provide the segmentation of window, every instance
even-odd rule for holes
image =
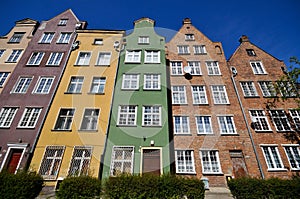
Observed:
[[[58,24],[58,25],[63,26],[65,26],[67,24],[68,20],[69,19],[61,19]]]
[[[59,52],[55,52],[51,53],[47,62],[47,66],[48,65],[58,66],[60,63],[64,54],[65,53]]]
[[[161,106],[143,106],[143,126],[161,126]]]
[[[38,82],[36,87],[34,91],[34,93],[39,94],[48,94],[51,88],[54,78],[55,77],[41,77]]]
[[[188,66],[190,66],[191,70],[191,75],[201,75],[200,62],[198,61],[188,61]]]
[[[176,173],[195,173],[194,152],[193,150],[175,150],[176,168]]]
[[[292,170],[300,170],[300,154],[299,145],[295,145],[297,146],[284,146],[285,152],[288,158],[290,166]]]
[[[145,61],[143,62],[148,63],[160,63],[160,51],[145,51]]]
[[[203,174],[207,174],[222,173],[221,170],[219,156],[218,151],[214,150],[201,150],[200,152],[202,167],[202,172]]]
[[[71,37],[71,33],[61,33],[59,39],[58,38],[57,43],[61,43],[65,44],[69,43]]]
[[[1,109],[0,116],[0,128],[9,128],[11,124],[18,109],[19,108],[11,107],[4,107]]]
[[[149,44],[149,36],[139,36],[138,40],[138,44]]]
[[[260,131],[271,131],[271,130],[266,114],[265,116],[265,112],[262,110],[250,110],[250,115],[252,122],[251,126],[254,130],[259,132]]]
[[[189,117],[187,116],[175,116],[173,117],[174,125],[174,134],[190,134],[189,121]]]
[[[299,130],[300,130],[300,110],[292,109],[290,109],[289,112],[290,112],[290,116],[291,116],[294,122],[295,128]]]
[[[182,62],[176,61],[178,62],[174,61],[171,61],[171,75],[182,75],[183,73],[182,66]]]
[[[256,56],[256,54],[254,50],[252,49],[246,49],[247,55],[250,56]]]
[[[27,64],[28,65],[39,65],[44,55],[44,52],[36,52],[32,53],[32,54]]]
[[[13,91],[11,92],[16,93],[26,93],[30,84],[32,80],[32,77],[20,77],[17,83],[14,87]]]
[[[91,57],[91,53],[89,52],[79,52],[78,59],[77,57],[76,65],[89,65],[90,57]]]
[[[135,105],[121,105],[119,106],[118,117],[118,125],[124,125],[128,126],[131,125],[136,125],[137,113],[137,106]]]
[[[272,82],[270,81],[259,81],[259,83],[258,81],[259,85],[264,97],[272,97],[276,96],[276,91]]]
[[[54,33],[52,32],[45,32],[39,42],[40,43],[51,43],[52,40],[54,36]]]
[[[67,93],[81,93],[81,89],[83,84],[84,77],[73,77],[75,76],[71,77],[71,78],[67,91]]]
[[[272,119],[277,131],[290,131],[291,129],[287,116],[284,110],[270,110],[270,114],[272,118]]]
[[[206,54],[207,53],[205,45],[195,45],[194,47],[193,45],[194,53],[195,54]]]
[[[3,87],[5,82],[9,75],[9,72],[0,72],[0,88]]]
[[[241,86],[245,97],[253,97],[257,96],[257,92],[253,82],[240,82],[240,84]]]
[[[123,173],[128,174],[132,174],[133,172],[133,165],[134,151],[134,147],[132,146],[114,146],[112,152],[111,162],[110,171],[110,175],[113,176],[117,176]]]
[[[292,83],[288,81],[281,81],[277,82],[277,84],[282,96],[287,97],[296,97],[297,95],[297,91]]]
[[[205,86],[193,86],[191,87],[193,99],[193,104],[208,104],[206,92]]]
[[[208,72],[208,75],[221,75],[221,74],[218,63],[217,61],[207,61],[206,64]]]
[[[75,110],[74,108],[62,108],[59,113],[54,129],[57,130],[71,130],[71,126]]]
[[[14,35],[10,38],[9,43],[20,43],[21,40],[25,33],[14,33]]]
[[[5,51],[5,49],[0,49],[0,58],[1,58]]]
[[[185,86],[173,86],[171,87],[172,93],[172,103],[175,104],[185,104],[187,103],[186,96]]]
[[[47,146],[45,151],[43,159],[39,170],[39,174],[41,175],[46,179],[56,179],[61,163],[63,155],[65,148],[64,146]]]
[[[68,175],[71,176],[76,176],[87,175],[91,159],[92,153],[92,147],[86,146],[75,146],[73,152],[73,154],[69,170]]]
[[[181,45],[183,46],[177,46],[178,52],[178,54],[189,54],[190,53],[189,48],[189,46],[185,45]]]
[[[95,45],[103,45],[103,39],[99,38],[100,39],[95,39],[94,42]]]
[[[111,52],[99,52],[99,54],[97,62],[96,66],[97,65],[107,66],[110,65],[111,56]]]
[[[266,73],[262,64],[260,61],[252,61],[254,62],[250,62],[252,69],[255,75],[256,74],[266,74]]]
[[[8,59],[7,62],[17,62],[17,61],[20,56],[22,52],[22,50],[13,50]]]
[[[100,94],[104,93],[105,86],[106,82],[106,78],[104,77],[94,77],[93,80],[90,91],[90,93],[96,94]]]
[[[145,74],[144,77],[144,90],[159,90],[161,89],[160,74]]]
[[[99,113],[99,109],[85,109],[85,110],[82,121],[80,130],[97,130],[98,121]]]
[[[284,169],[283,164],[280,157],[277,146],[262,146],[263,153],[268,167],[268,170],[273,170]]]
[[[34,128],[38,120],[38,118],[42,109],[43,108],[33,108],[29,107],[31,108],[25,108],[24,112],[18,126],[20,128]]]
[[[219,85],[214,85],[216,86],[211,86],[212,91],[213,95],[214,103],[217,104],[229,104],[229,102],[226,91],[225,86]]]
[[[211,120],[211,116],[196,116],[195,119],[196,117],[197,133],[200,134],[211,134],[213,133],[212,129]]]
[[[135,51],[126,51],[125,59],[125,63],[140,63],[141,55],[141,51],[139,50]]]
[[[135,90],[139,89],[139,75],[137,74],[123,74],[122,89],[131,90]]]
[[[235,128],[234,119],[233,121],[233,116],[217,116],[220,130],[221,135],[222,134],[235,134],[237,133]]]
[[[194,35],[195,34],[185,34],[185,40],[190,41],[191,40],[195,40]]]

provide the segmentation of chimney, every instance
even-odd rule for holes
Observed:
[[[247,36],[246,35],[242,35],[239,40],[240,43],[245,42],[249,42],[249,40]]]

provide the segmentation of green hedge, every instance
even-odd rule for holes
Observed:
[[[95,178],[88,176],[80,176],[78,177],[68,177],[61,182],[58,192],[56,194],[57,198],[62,199],[74,199],[81,198],[79,199],[88,198],[100,198],[101,192],[101,181],[96,178]]]
[[[295,178],[287,180],[280,179],[276,178],[271,178],[266,180],[251,178],[243,178],[233,179],[228,182],[229,188],[234,198],[239,199],[266,199],[264,198],[271,199],[295,199],[300,197],[300,177],[295,177]]]
[[[2,171],[0,174],[0,198],[11,199],[32,199],[38,196],[43,187],[43,178],[39,175],[34,172],[19,171],[17,174],[12,174],[6,171]]]
[[[122,175],[118,177],[112,177],[104,182],[104,188],[105,198],[114,199],[148,199],[152,198],[159,199],[179,199],[186,195],[188,199],[203,199],[205,190],[204,185],[199,179],[193,178],[185,178],[172,175],[165,175],[161,176],[147,175],[140,176],[134,175]]]

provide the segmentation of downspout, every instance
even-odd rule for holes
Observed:
[[[258,164],[259,169],[262,179],[265,179],[264,173],[263,172],[261,163],[259,159],[258,155],[253,138],[250,127],[248,121],[246,117],[245,111],[239,94],[238,91],[234,78],[237,74],[237,73],[231,75],[231,79],[233,83],[234,87],[234,89],[236,93],[240,107],[242,111],[243,117],[246,124],[247,130],[250,138],[251,144],[253,148],[255,154],[256,160]]]

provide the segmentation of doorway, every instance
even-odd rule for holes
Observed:
[[[244,177],[248,175],[248,173],[244,158],[243,154],[241,150],[231,150],[233,151],[229,151],[231,160],[232,161],[233,169],[233,174],[235,178]]]
[[[148,148],[150,149],[143,149],[143,154],[142,152],[143,157],[142,162],[142,172],[143,174],[150,173],[156,175],[161,175],[161,150],[159,149],[152,149]]]

